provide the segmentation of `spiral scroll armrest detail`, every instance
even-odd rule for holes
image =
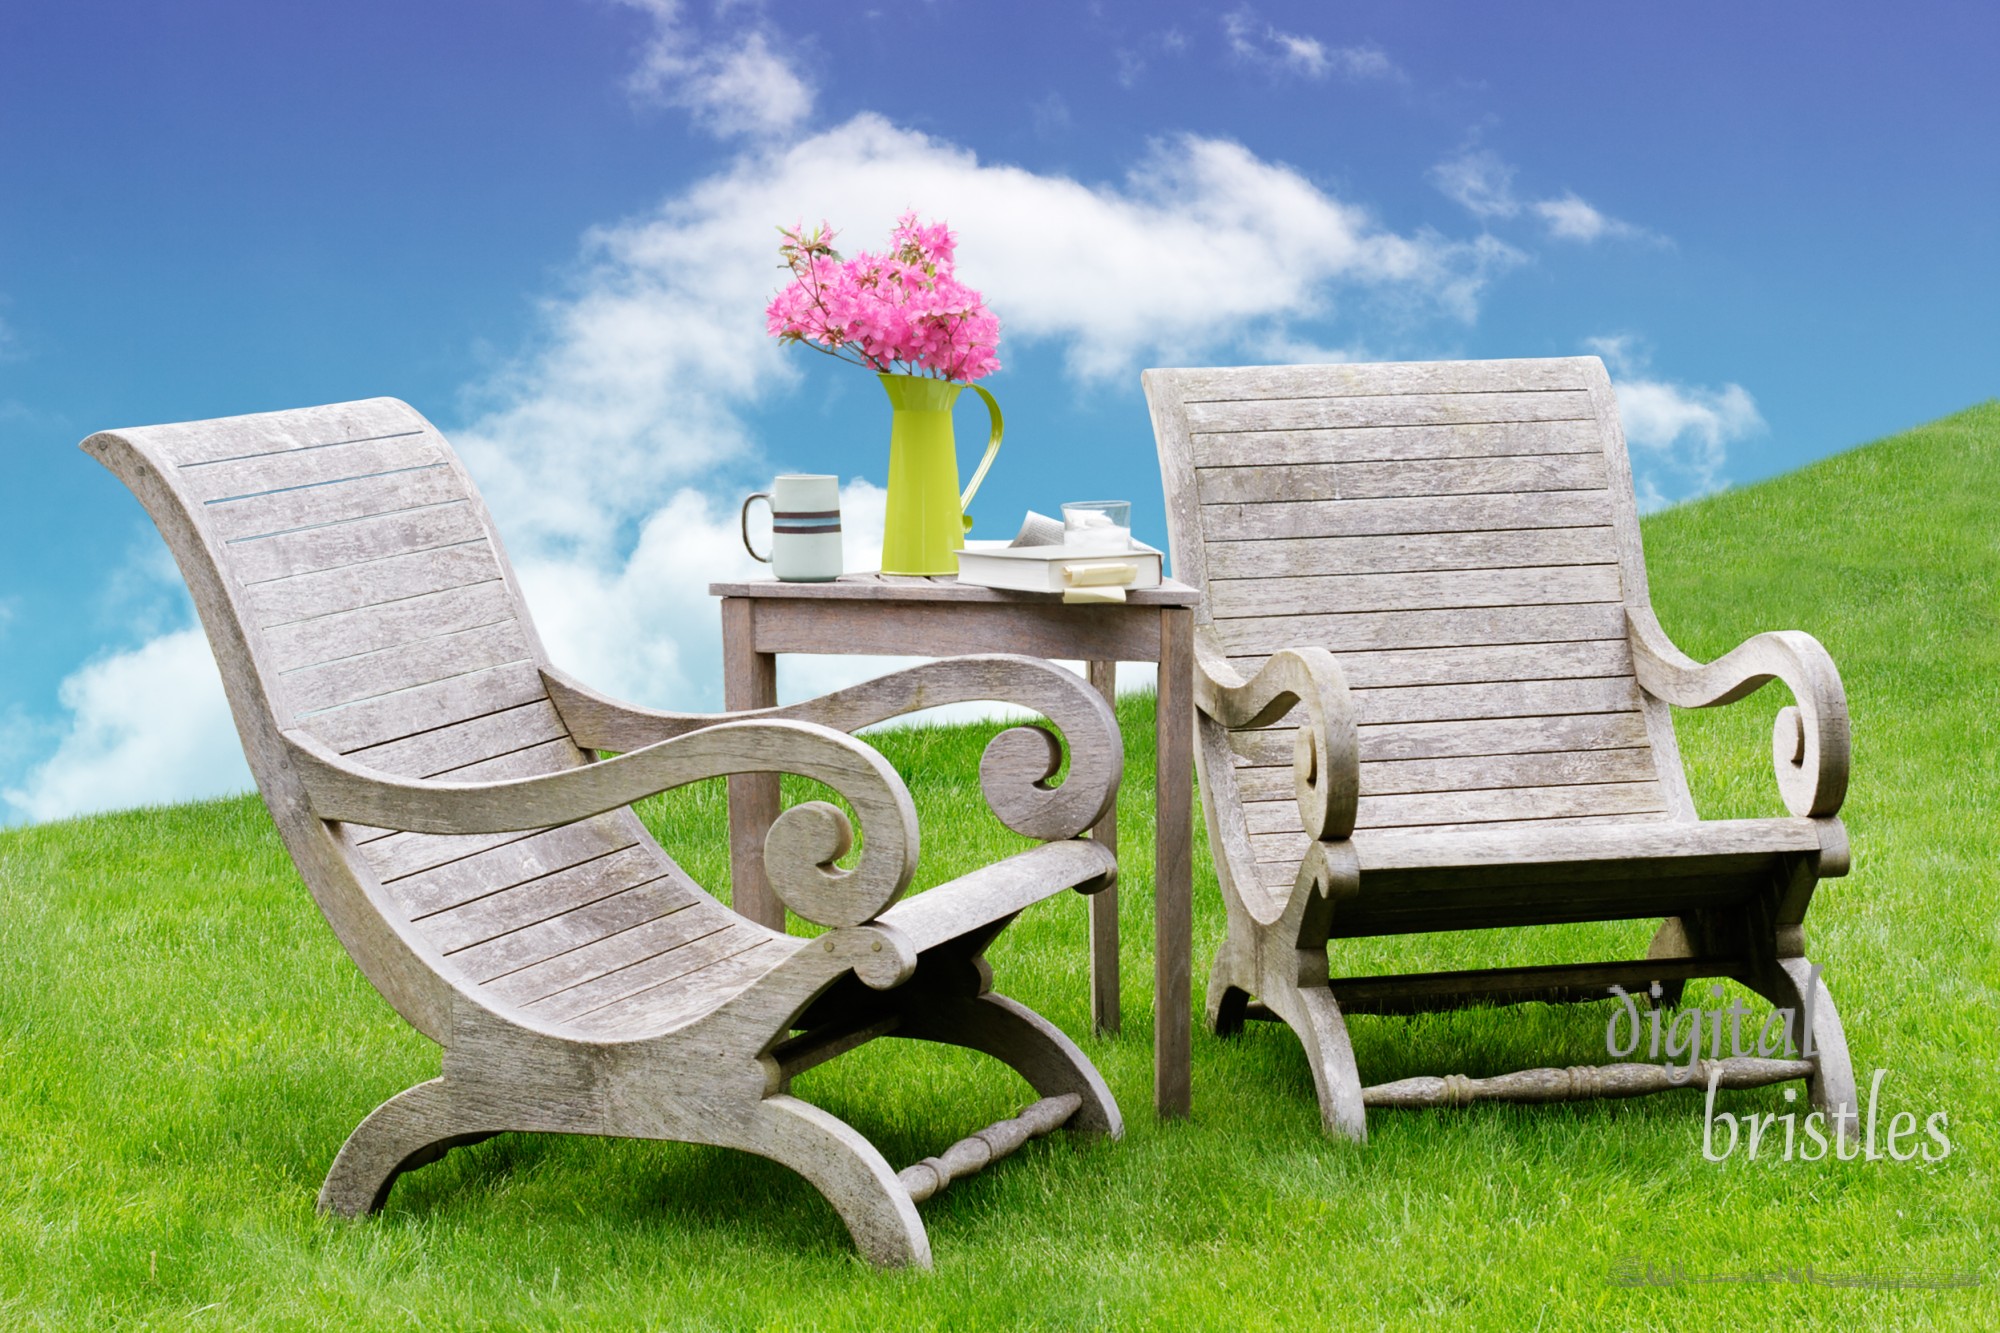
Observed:
[[[326,820],[425,833],[460,834],[538,829],[569,823],[629,805],[640,798],[708,778],[751,772],[793,773],[813,779],[836,791],[859,815],[866,835],[859,863],[850,871],[834,864],[853,846],[853,828],[846,814],[826,802],[807,802],[780,815],[766,839],[767,876],[779,897],[800,916],[827,926],[854,926],[867,922],[899,900],[911,880],[920,850],[914,805],[900,776],[870,745],[835,730],[803,721],[722,722],[599,762],[543,775],[483,783],[453,783],[408,778],[355,764],[304,731],[286,731],[287,758],[297,771],[314,814]]]
[[[1203,634],[1197,638],[1196,707],[1227,728],[1261,728],[1275,724],[1302,706],[1305,711],[1294,744],[1295,787],[1303,830],[1314,841],[1347,838],[1354,830],[1359,789],[1358,738],[1350,694],[1339,664],[1327,650],[1312,647],[1279,650],[1246,682],[1225,658]]]
[[[737,720],[796,720],[849,732],[911,712],[960,702],[997,702],[1029,709],[1055,725],[1069,744],[1070,769],[1059,787],[1048,782],[1060,768],[1061,751],[1054,737],[1036,725],[1005,729],[987,746],[980,767],[983,794],[1001,822],[1015,832],[1044,842],[1071,838],[1091,827],[1110,809],[1122,778],[1124,755],[1114,716],[1103,698],[1076,674],[1037,658],[1012,654],[976,654],[927,662],[797,704],[705,718],[640,709],[598,695],[551,668],[543,670],[554,700],[580,746],[607,750],[632,749],[696,727]]]
[[[1791,813],[1804,817],[1830,817],[1840,809],[1847,789],[1850,757],[1850,725],[1843,685],[1831,657],[1813,636],[1797,631],[1762,632],[1708,665],[1697,663],[1673,645],[1649,608],[1629,611],[1630,642],[1639,684],[1652,695],[1678,707],[1703,708],[1736,702],[1775,679],[1786,685],[1795,703],[1780,709],[1774,721],[1773,760],[1780,793]]]

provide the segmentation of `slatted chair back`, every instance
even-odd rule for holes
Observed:
[[[546,773],[586,762],[552,703],[540,670],[547,660],[485,506],[447,442],[418,412],[396,399],[103,433],[84,445],[137,491],[169,539],[201,609],[255,776],[316,898],[364,972],[416,1028],[442,1041],[451,1002],[447,983],[543,1018],[574,1021],[663,979],[758,946],[770,937],[710,899],[659,849],[628,809],[541,831],[451,837],[324,824],[311,816],[275,733],[300,728],[356,762],[403,777],[481,782]]]
[[[1645,606],[1647,594],[1630,467],[1609,380],[1596,357],[1547,360],[1149,371],[1145,380],[1161,450],[1177,577],[1204,589],[1203,634],[1247,677],[1279,648],[1318,645],[1334,653],[1352,689],[1362,760],[1359,829],[1504,828],[1694,818],[1666,706],[1639,690],[1627,638],[1626,606]],[[1305,849],[1293,793],[1291,729],[1231,732],[1232,771],[1202,773],[1227,805],[1240,801],[1264,883],[1289,886]]]

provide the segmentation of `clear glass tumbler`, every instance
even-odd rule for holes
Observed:
[[[1122,551],[1131,549],[1130,501],[1091,501],[1066,503],[1062,505],[1064,520],[1064,540],[1066,545],[1086,550]]]

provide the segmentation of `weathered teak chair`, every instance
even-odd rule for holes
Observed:
[[[352,959],[407,1022],[443,1047],[442,1075],[386,1101],[355,1130],[333,1163],[319,1203],[346,1215],[380,1208],[397,1174],[499,1131],[548,1131],[680,1140],[749,1150],[792,1167],[825,1193],[864,1254],[880,1264],[929,1264],[929,1244],[914,1203],[1056,1126],[1118,1136],[1121,1115],[1091,1063],[1057,1028],[990,987],[983,951],[1020,909],[1069,887],[1091,892],[1111,882],[1116,862],[1101,844],[1078,838],[1113,800],[1124,760],[1109,709],[1078,677],[1028,657],[988,656],[934,662],[802,705],[722,718],[632,709],[594,694],[550,667],[483,505],[447,442],[407,404],[381,400],[96,434],[83,444],[144,501],[180,564],[210,637],[255,777],[300,872]],[[1042,1095],[1028,1110],[898,1174],[854,1128],[786,1092],[792,1075],[885,1034],[967,1046],[1006,1061]],[[970,698],[1013,701],[1053,719],[1070,743],[1071,771],[1052,789],[1059,747],[1044,729],[1008,728],[989,746],[980,768],[985,795],[1002,822],[1042,844],[900,903],[919,853],[914,806],[896,771],[848,730],[916,709]],[[805,802],[780,816],[765,844],[770,884],[798,915],[834,928],[813,940],[775,932],[741,918],[702,891],[652,839],[628,806],[638,798],[710,777],[753,771],[800,773],[832,787],[859,813],[864,835],[857,865],[839,868],[853,837],[848,817],[828,802]]]
[[[1651,611],[1628,459],[1611,386],[1597,358],[1147,371],[1144,377],[1162,460],[1176,577],[1206,591],[1197,622],[1198,773],[1229,924],[1207,991],[1211,1027],[1228,1035],[1248,1017],[1285,1020],[1305,1044],[1327,1130],[1365,1140],[1365,1107],[1623,1095],[1674,1086],[1657,1063],[1531,1071],[1489,1079],[1427,1078],[1363,1088],[1342,1014],[1423,1012],[1477,1003],[1606,999],[1613,984],[1640,996],[1656,980],[1675,996],[1690,977],[1733,977],[1809,1023],[1809,1059],[1726,1059],[1693,1071],[1730,1088],[1804,1077],[1827,1117],[1855,1103],[1851,1067],[1834,1005],[1804,957],[1803,917],[1818,878],[1846,873],[1849,852],[1837,813],[1848,781],[1848,719],[1840,680],[1823,647],[1804,633],[1763,633],[1708,666],[1673,648]],[[1329,979],[1328,940],[1432,931],[1665,917],[1646,960]],[[1668,709],[1732,703],[1775,678],[1795,696],[1776,716],[1776,778],[1792,818],[1699,821],[1682,770]]]

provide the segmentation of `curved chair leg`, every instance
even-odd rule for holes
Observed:
[[[1206,1013],[1207,1025],[1214,1035],[1225,1038],[1236,1035],[1242,1030],[1251,993],[1245,985],[1230,944],[1226,942],[1218,949],[1207,988]]]
[[[1810,963],[1802,957],[1777,960],[1773,968],[1751,983],[1754,989],[1778,1007],[1791,1008],[1802,1019],[1809,1010],[1812,1016],[1811,1036],[1817,1068],[1808,1085],[1809,1102],[1839,1127],[1840,1134],[1850,1142],[1860,1133],[1858,1093],[1843,1027],[1833,1000],[1823,980],[1814,976]]]
[[[380,1211],[394,1183],[402,1173],[437,1161],[453,1148],[479,1142],[499,1131],[493,1129],[469,1130],[458,1123],[442,1078],[411,1087],[377,1107],[352,1133],[340,1149],[318,1196],[319,1209],[349,1217]]]
[[[1042,1098],[1076,1092],[1083,1103],[1065,1127],[1077,1133],[1123,1137],[1123,1120],[1114,1098],[1091,1061],[1064,1033],[1034,1011],[1003,995],[989,993],[975,997],[949,998],[926,996],[906,1010],[894,1035],[960,1046],[993,1056],[1018,1071]]]
[[[741,1137],[713,1140],[750,1151],[791,1168],[813,1184],[837,1211],[861,1254],[878,1266],[930,1267],[932,1260],[928,1237],[911,1198],[879,1151],[856,1130],[824,1110],[784,1093],[763,1098]]]
[[[1262,998],[1298,1034],[1311,1067],[1325,1131],[1365,1144],[1367,1137],[1361,1083],[1345,1021],[1331,990],[1325,987],[1297,987],[1279,996],[1268,994]]]

